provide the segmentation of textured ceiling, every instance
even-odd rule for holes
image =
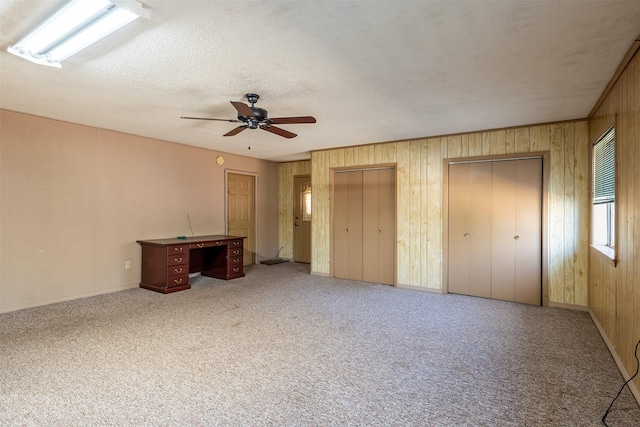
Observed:
[[[62,69],[39,66],[7,53],[6,49],[67,1],[49,0],[1,0],[0,5],[0,108],[232,153],[279,161],[308,158],[310,150],[573,119],[586,117],[630,46],[640,33],[640,1],[258,1],[218,1],[140,0],[151,13],[151,20],[139,19],[63,63]],[[234,137],[222,137],[235,123],[180,120],[183,115],[235,119],[236,111],[228,101],[242,101],[248,91],[261,95],[257,106],[267,109],[270,117],[314,115],[318,123],[280,126],[300,136],[290,140],[259,130],[247,130]]]

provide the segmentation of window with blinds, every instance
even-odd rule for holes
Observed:
[[[616,193],[615,182],[615,129],[612,127],[593,145],[593,189],[592,236],[593,244],[599,246],[606,246],[612,248],[615,246],[615,198]]]
[[[594,150],[593,155],[594,159],[593,163],[594,185],[594,190],[593,203],[596,204],[615,202],[615,131],[612,127],[594,146]]]

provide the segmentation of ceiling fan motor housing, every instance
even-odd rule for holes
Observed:
[[[257,129],[258,125],[266,121],[267,117],[267,110],[257,107],[249,107],[253,113],[253,117],[250,117],[242,115],[238,115],[238,120],[246,123],[250,129]]]

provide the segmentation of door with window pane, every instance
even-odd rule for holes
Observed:
[[[311,222],[310,207],[311,179],[309,175],[303,176],[294,176],[294,228],[293,232],[294,238],[294,261],[304,263],[311,263]],[[304,205],[309,204],[309,206]]]

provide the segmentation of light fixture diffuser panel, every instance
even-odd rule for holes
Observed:
[[[64,60],[139,17],[144,10],[141,4],[134,0],[127,0],[123,5],[122,0],[73,0],[16,44],[8,48],[9,52],[35,63],[61,68],[60,62]],[[125,7],[121,9],[118,4]],[[147,18],[149,13],[144,13]]]

